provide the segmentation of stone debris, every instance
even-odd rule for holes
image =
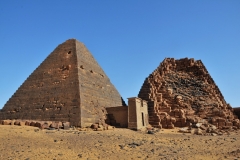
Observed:
[[[11,125],[26,126],[30,126],[37,127],[41,129],[69,129],[70,123],[70,122],[48,121],[40,121],[24,120],[1,120],[0,123],[0,125]]]
[[[149,134],[154,134],[160,131],[159,128],[156,128],[150,126],[150,124],[147,128],[146,126],[146,133]],[[143,130],[142,129],[142,131],[143,131]]]
[[[226,134],[230,134],[230,132],[234,132],[237,128],[233,126],[234,127],[230,127],[218,128],[214,125],[210,124],[206,122],[207,123],[201,123],[191,124],[190,126],[181,128],[180,127],[179,132],[184,133],[189,133],[199,135],[205,135],[205,136],[209,135],[213,136]]]
[[[114,130],[115,127],[114,126],[106,125],[108,124],[103,125],[99,124],[95,123],[97,124],[92,124],[90,128],[94,130],[94,131],[98,131],[109,130]]]
[[[201,60],[196,60],[187,58],[176,60],[172,58],[166,58],[153,73],[146,78],[142,87],[138,95],[141,99],[148,101],[149,124],[157,128],[166,128],[170,129],[176,127],[191,127],[193,123],[198,129],[198,131],[192,131],[201,134],[202,131],[206,131],[208,127],[201,125],[206,122],[213,125],[219,129],[236,129],[240,128],[239,120],[233,112],[233,108],[227,103],[219,89],[203,64]]]
[[[154,131],[150,130],[148,130],[147,133],[150,134],[154,134]]]
[[[103,125],[99,124],[92,124],[91,126],[83,128],[75,128],[75,127],[70,125],[70,122],[51,121],[40,121],[22,120],[0,120],[0,125],[11,125],[26,126],[24,125],[29,126],[37,127],[42,130],[43,129],[54,130],[59,129],[68,130],[72,129],[70,130],[87,131],[99,131],[110,130],[114,130],[115,128],[114,126],[106,125],[108,124]]]
[[[142,145],[142,143],[139,143],[133,142],[127,145],[129,146],[127,147],[131,148],[135,148]]]

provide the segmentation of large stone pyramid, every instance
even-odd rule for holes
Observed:
[[[164,128],[182,127],[189,126],[193,123],[202,122],[208,122],[213,124],[220,128],[226,128],[233,125],[238,126],[239,121],[233,113],[232,107],[228,104],[226,102],[218,87],[201,61],[187,58],[178,60],[171,58],[166,58],[153,73],[146,78],[138,96],[143,99],[148,101],[149,119],[149,123],[155,127]]]
[[[123,101],[120,95],[107,76],[91,54],[83,44],[74,39],[70,39],[58,46],[39,66],[24,82],[7,102],[1,111],[0,119],[27,119],[40,120],[63,121],[69,121],[72,125],[85,127],[93,123],[99,123],[104,122],[106,112],[104,107],[109,107],[122,106]]]

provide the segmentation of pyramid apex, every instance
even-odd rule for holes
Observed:
[[[75,39],[69,39],[56,47],[49,55],[29,77],[24,82],[4,106],[2,111],[0,109],[0,120],[5,119],[23,119],[42,120],[67,121],[71,123],[71,125],[78,126],[86,126],[90,124],[99,123],[105,124],[103,114],[104,108],[110,107],[121,106],[123,103],[122,98],[103,70],[88,50],[84,44]]]
[[[82,44],[84,43],[80,41],[75,38],[71,38],[69,39],[68,39],[64,42],[62,43],[71,42],[75,42],[82,43]]]

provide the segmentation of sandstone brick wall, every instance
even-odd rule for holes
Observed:
[[[129,127],[128,126],[128,107],[126,106],[120,106],[118,107],[114,107],[106,108],[108,115],[107,113],[107,117],[106,121],[108,125],[109,124],[113,126],[125,128]]]
[[[148,112],[148,108],[147,103],[146,101],[141,99],[142,98],[135,97],[131,97],[133,98],[128,98],[128,128],[131,129],[141,129],[148,126],[149,124],[148,117],[149,119]]]
[[[79,83],[77,75],[77,58],[76,53],[75,44],[74,40],[69,40],[63,44],[58,46],[33,72],[17,90],[4,106],[2,110],[4,113],[5,118],[14,119],[28,119],[45,120],[49,120],[70,121],[75,123],[80,120],[80,104]]]
[[[181,127],[187,126],[191,123],[194,123],[198,121],[205,120],[219,127],[227,125],[234,125],[236,121],[238,121],[236,116],[234,116],[232,107],[228,104],[226,102],[218,87],[213,80],[204,65],[200,60],[196,61],[193,59],[183,58],[185,59],[176,60],[172,58],[166,58],[155,71],[146,78],[140,91],[138,96],[144,100],[148,101],[149,123],[155,127],[174,128],[174,126]]]
[[[74,39],[70,39],[57,47],[39,66],[25,81],[17,90],[4,106],[0,115],[0,119],[26,119],[58,121],[67,121],[71,122],[71,125],[80,126],[84,126],[100,121],[104,121],[106,113],[104,107],[120,106],[122,103],[121,97],[106,75],[90,53],[83,44]]]
[[[80,85],[79,87],[80,91],[81,103],[81,118],[82,124],[100,123],[104,123],[106,118],[106,112],[105,108],[109,107],[122,106],[123,104],[122,100],[120,95],[109,79],[105,73],[91,54],[83,44],[79,42],[76,42],[77,53],[78,57],[78,73]]]

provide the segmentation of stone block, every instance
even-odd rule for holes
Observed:
[[[59,124],[62,122],[51,122],[53,123],[49,126],[52,128],[58,129],[62,127],[62,124]]]
[[[20,121],[19,125],[21,126],[25,126],[25,123],[27,122],[21,121]]]
[[[49,124],[48,123],[45,123],[41,124],[40,130],[41,129],[48,129],[49,128]]]
[[[44,122],[36,122],[34,126],[40,128],[42,128],[42,123]]]
[[[216,122],[211,124],[215,125],[213,126],[219,127],[218,123]]]
[[[174,124],[169,124],[167,125],[168,129],[174,129]]]
[[[203,125],[201,125],[200,128],[202,130],[206,130],[207,128]]]
[[[3,120],[2,124],[5,125],[11,125],[11,120]]]
[[[22,121],[16,120],[14,123],[14,125],[20,125],[20,122]]]
[[[217,119],[218,124],[220,122],[227,122],[225,121],[227,120],[221,118]]]
[[[225,122],[219,122],[218,125],[218,127],[222,127],[225,126]]]
[[[93,129],[97,129],[98,128],[98,124],[92,124],[91,127]]]
[[[225,125],[228,126],[233,126],[233,123],[231,122],[226,122]]]
[[[15,121],[16,120],[11,120],[11,121],[10,125],[14,125]]]
[[[70,127],[70,122],[63,122],[62,125],[63,123],[63,128],[64,130],[68,130]]]
[[[32,122],[34,121],[30,122],[29,126],[35,126],[36,122]]]

